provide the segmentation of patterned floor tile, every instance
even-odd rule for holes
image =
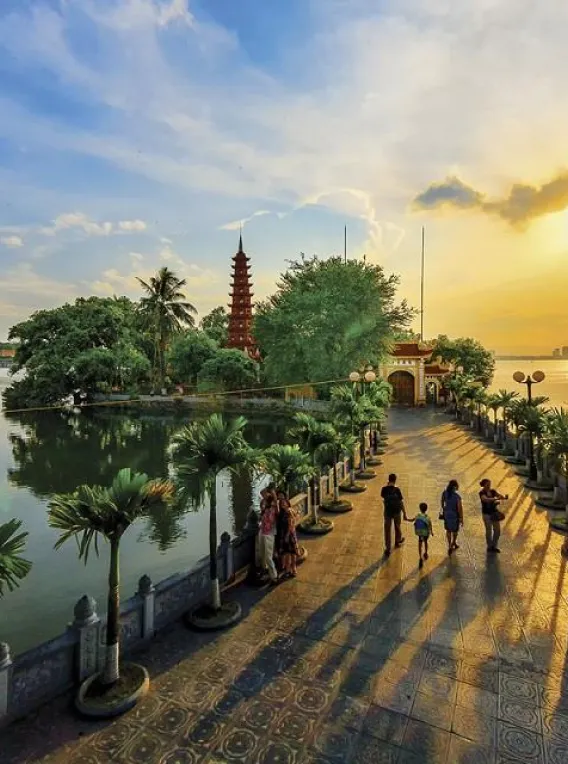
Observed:
[[[215,754],[220,761],[249,761],[258,753],[259,745],[259,736],[247,728],[233,727],[221,740],[216,749]]]
[[[357,764],[396,764],[401,750],[376,738],[363,735],[360,737],[355,748],[353,756],[353,761]]]
[[[402,747],[410,751],[423,757],[422,761],[445,761],[449,745],[450,735],[448,732],[416,720],[409,720],[404,736]]]
[[[496,757],[496,752],[494,748],[486,747],[459,736],[452,734],[451,737],[448,758],[448,764],[494,764]]]
[[[502,720],[531,731],[540,734],[542,733],[542,726],[541,713],[537,705],[533,703],[527,703],[517,700],[512,700],[505,696],[499,697],[499,718]]]
[[[336,724],[343,727],[350,728],[360,731],[363,725],[370,704],[346,695],[339,695],[333,702],[326,716],[326,724]]]
[[[364,720],[363,729],[363,733],[368,736],[373,736],[385,742],[397,745],[401,745],[408,720],[407,716],[395,712],[372,704]]]
[[[459,736],[470,740],[486,747],[494,747],[496,743],[497,720],[491,716],[483,714],[470,707],[464,707],[456,704],[454,711],[452,722],[452,731]]]
[[[450,731],[452,727],[452,720],[454,707],[452,703],[443,700],[440,696],[423,694],[419,692],[415,697],[410,716],[415,719],[425,722],[435,727]]]
[[[457,689],[457,702],[460,706],[472,709],[489,716],[496,716],[498,709],[498,696],[492,692],[464,683],[459,683]]]
[[[324,726],[320,731],[316,732],[314,740],[314,748],[317,753],[330,760],[340,762],[350,762],[358,735],[354,730],[340,727],[341,726]]]
[[[499,676],[499,691],[500,695],[516,700],[538,704],[539,700],[538,687],[536,683],[527,680],[513,677],[502,672]]]
[[[422,673],[418,687],[418,692],[430,695],[439,696],[450,702],[454,702],[457,694],[457,681],[451,677],[440,674],[427,670]]]
[[[403,685],[380,681],[378,684],[374,697],[374,703],[378,705],[393,711],[404,714],[409,715],[413,702],[416,690],[414,685],[410,683]]]
[[[568,744],[565,740],[561,740],[554,738],[545,738],[544,743],[547,764],[566,764],[568,761]]]
[[[535,733],[507,723],[499,721],[497,728],[497,746],[498,752],[511,757],[515,757],[525,762],[534,762],[539,764],[544,760],[543,751],[543,741],[541,736]]]
[[[303,748],[289,741],[276,739],[266,739],[261,741],[254,759],[255,764],[301,764],[305,761]]]

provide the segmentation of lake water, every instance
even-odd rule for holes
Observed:
[[[526,395],[526,386],[515,382],[512,377],[515,371],[519,370],[527,374],[540,370],[544,372],[546,376],[543,382],[533,386],[533,395],[543,395],[549,398],[548,407],[568,407],[568,360],[557,359],[524,361],[497,361],[494,379],[491,388],[491,392],[503,388],[509,390],[518,390],[521,395]]]
[[[109,484],[118,470],[126,466],[154,477],[166,476],[168,467],[167,447],[174,432],[188,422],[182,417],[157,415],[149,411],[126,416],[115,411],[97,410],[74,415],[53,412],[12,416],[0,415],[0,523],[14,517],[20,519],[29,534],[25,556],[33,562],[32,570],[19,589],[0,599],[0,641],[8,641],[15,655],[60,633],[72,619],[74,603],[85,593],[95,597],[103,614],[106,606],[107,550],[102,544],[100,559],[92,556],[86,566],[78,560],[76,546],[72,539],[56,552],[53,547],[59,535],[47,525],[47,503],[51,494],[72,491],[81,483]],[[172,574],[188,569],[208,552],[208,510],[171,515],[156,512],[149,520],[140,521],[127,531],[121,545],[121,596],[127,598],[135,593],[139,578],[147,572],[155,583]],[[225,531],[233,535],[241,529],[251,506],[257,506],[258,488],[247,476],[221,475],[218,485],[218,535]],[[286,423],[282,420],[257,417],[249,419],[247,438],[256,446],[282,441]]]

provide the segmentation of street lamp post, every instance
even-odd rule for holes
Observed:
[[[364,394],[366,384],[370,384],[376,380],[376,374],[372,366],[369,365],[357,371],[350,372],[349,379],[353,384],[358,396],[360,397]],[[365,430],[362,426],[360,436],[360,470],[364,471],[366,467],[365,446]]]
[[[543,381],[546,378],[544,372],[540,371],[536,371],[531,374],[527,375],[520,371],[518,371],[513,374],[513,378],[517,383],[526,385],[527,389],[527,401],[529,405],[532,405],[532,386]],[[529,431],[529,479],[532,481],[537,481],[537,469],[534,457],[533,433]]]

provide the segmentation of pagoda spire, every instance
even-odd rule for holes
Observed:
[[[249,259],[243,249],[242,236],[242,228],[241,228],[237,253],[233,258],[230,298],[231,297],[229,321],[229,333],[227,347],[241,350],[253,358],[258,358],[258,353],[255,342],[251,335],[252,319],[252,299],[253,295]]]

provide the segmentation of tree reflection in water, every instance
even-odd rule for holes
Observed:
[[[9,435],[15,467],[8,469],[8,479],[12,485],[29,489],[39,499],[46,500],[55,493],[70,493],[83,483],[109,485],[119,469],[125,467],[157,477],[167,477],[171,468],[168,448],[172,435],[187,422],[186,417],[175,415],[160,415],[141,411],[125,414],[114,411],[98,411],[86,410],[78,414],[51,412],[7,415],[9,422],[20,430]],[[188,535],[183,520],[190,508],[179,504],[168,510],[153,508],[141,537],[156,543],[162,552]],[[254,505],[255,492],[253,476],[244,472],[223,478],[230,481],[229,497],[233,519],[233,532],[237,534],[244,525],[250,508]],[[286,427],[286,419],[250,418],[246,431],[247,440],[256,447],[283,441]]]

